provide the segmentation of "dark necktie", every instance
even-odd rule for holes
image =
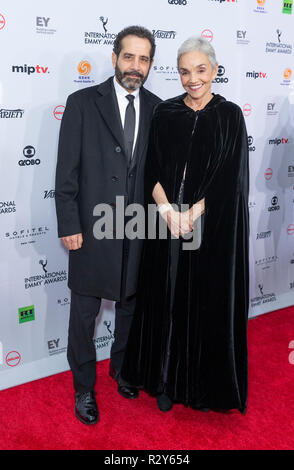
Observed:
[[[124,135],[128,160],[129,164],[132,158],[132,153],[134,140],[135,126],[135,121],[136,117],[135,113],[134,102],[135,97],[132,94],[126,95],[126,99],[127,98],[129,102],[126,109],[124,127]]]

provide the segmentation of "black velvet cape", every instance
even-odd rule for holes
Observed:
[[[202,111],[195,112],[184,104],[185,94],[157,105],[152,121],[146,167],[146,202],[154,202],[151,195],[156,182],[160,182],[170,203],[176,202],[185,166],[187,162],[183,203],[191,205],[205,197],[204,230],[200,249],[189,251],[180,250],[173,309],[170,309],[170,239],[145,240],[137,294],[137,307],[129,338],[121,376],[133,385],[141,386],[153,396],[162,391],[162,378],[166,355],[169,354],[169,364],[165,391],[174,402],[179,402],[197,409],[205,408],[226,410],[237,409],[244,413],[247,405],[248,373],[247,348],[247,330],[249,289],[248,258],[249,231],[248,208],[249,173],[248,168],[248,140],[243,115],[239,107],[216,94]],[[170,347],[166,347],[171,333]]]

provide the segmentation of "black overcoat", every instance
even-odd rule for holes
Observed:
[[[170,203],[176,202],[185,166],[187,162],[183,202],[190,206],[205,197],[204,229],[200,248],[196,250],[180,250],[173,309],[170,309],[170,240],[158,239],[145,241],[139,280],[136,312],[129,337],[122,376],[132,384],[142,386],[152,394],[160,393],[164,389],[171,399],[196,408],[230,409],[235,408],[245,412],[247,400],[247,359],[248,277],[248,243],[249,237],[248,214],[248,140],[243,116],[240,107],[216,94],[203,110],[195,112],[184,104],[185,94],[158,105],[152,121],[146,167],[146,192],[150,202],[153,188],[157,181],[161,182]],[[168,363],[168,374],[163,385],[163,371]]]
[[[115,230],[113,239],[96,239],[93,234],[94,223],[98,219],[93,214],[93,210],[96,205],[102,203],[110,204],[115,211],[116,196],[127,196],[127,185],[134,181],[132,202],[144,203],[144,185],[143,180],[150,124],[154,106],[161,100],[145,88],[140,88],[140,123],[132,165],[128,165],[127,157],[125,152],[123,132],[112,77],[99,85],[86,88],[73,93],[68,98],[65,111],[61,123],[56,174],[56,185],[55,194],[59,237],[82,233],[83,243],[81,249],[69,251],[69,287],[79,294],[96,296],[112,300],[120,300],[123,247],[123,239],[115,239]],[[135,294],[142,244],[142,240],[130,241],[126,285],[126,295]]]

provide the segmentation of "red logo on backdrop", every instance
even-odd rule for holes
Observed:
[[[206,29],[202,31],[201,36],[202,37],[209,41],[210,43],[213,39],[213,34],[211,30],[207,29]]]
[[[246,115],[246,117],[250,115],[252,111],[252,107],[251,105],[247,103],[247,105],[246,103],[243,107],[243,113],[245,117]]]
[[[2,30],[4,28],[5,24],[5,19],[3,15],[1,13],[0,15],[0,30]]]
[[[58,105],[60,106],[55,107],[54,112],[53,111],[54,115],[54,116],[57,120],[61,120],[65,109],[65,106],[61,105]]]
[[[293,235],[294,233],[294,224],[290,224],[287,228],[287,234],[289,235]]]
[[[264,173],[265,178],[266,180],[270,180],[271,179],[273,174],[273,170],[271,168],[267,168]]]
[[[20,354],[16,351],[10,351],[6,356],[6,364],[11,367],[13,367],[17,366],[20,362],[21,358]]]

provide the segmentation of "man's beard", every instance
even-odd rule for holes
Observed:
[[[116,63],[115,71],[115,75],[117,79],[121,84],[123,87],[129,90],[133,90],[133,91],[141,87],[145,82],[147,80],[148,74],[145,76],[142,74],[134,70],[131,70],[123,73],[120,69]],[[135,78],[131,77],[128,75],[134,75],[137,77]]]

